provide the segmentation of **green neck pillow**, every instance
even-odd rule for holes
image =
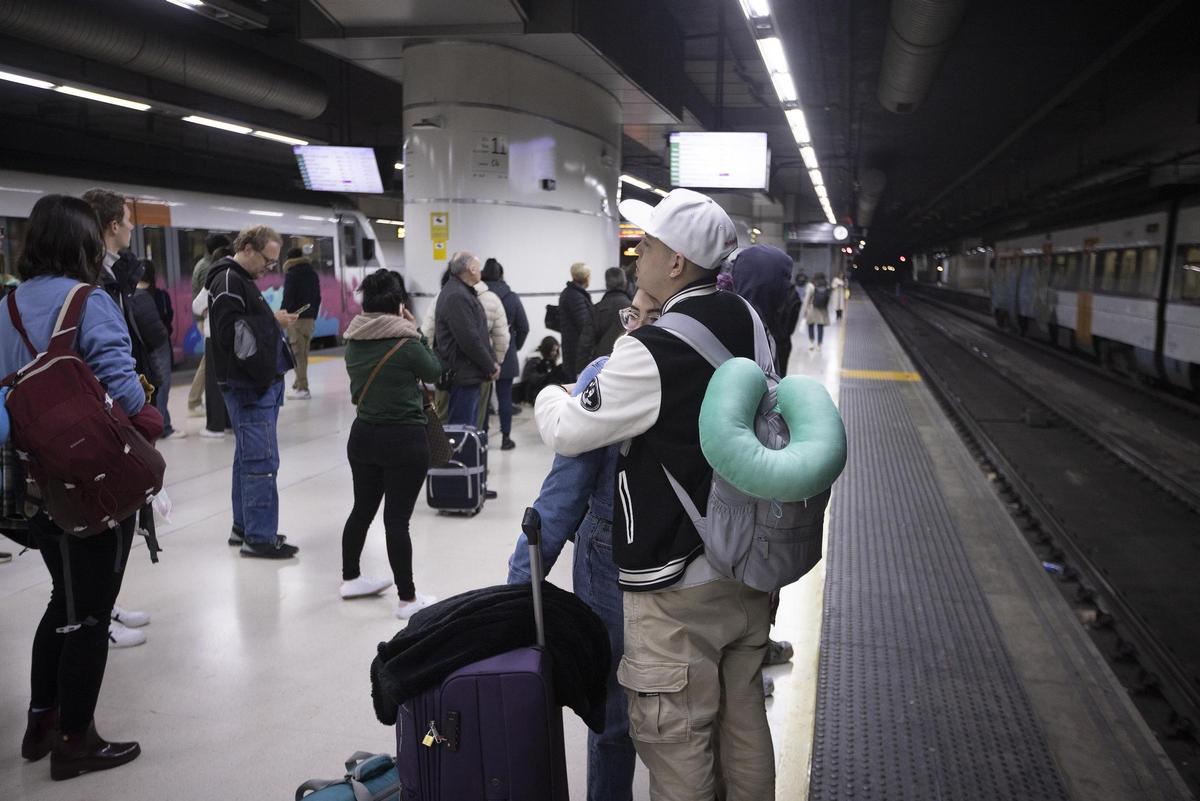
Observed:
[[[841,418],[824,386],[812,378],[793,376],[782,379],[777,386],[778,410],[787,425],[790,442],[778,451],[761,444],[755,432],[755,416],[768,387],[764,373],[752,360],[734,357],[718,368],[708,386],[702,405],[699,423],[701,447],[705,458],[718,474],[740,491],[750,496],[787,502],[803,501],[820,494],[830,487],[844,468],[846,459],[846,436]]]

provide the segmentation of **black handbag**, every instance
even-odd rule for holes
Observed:
[[[547,304],[544,322],[546,328],[557,332],[561,332],[560,310],[558,305]]]

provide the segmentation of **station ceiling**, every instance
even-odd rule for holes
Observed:
[[[769,133],[773,157],[770,194],[785,210],[786,222],[807,223],[824,218],[738,0],[276,0],[207,0],[206,17],[163,0],[0,0],[0,68],[150,101],[171,113],[140,113],[0,80],[0,166],[294,199],[304,195],[287,145],[182,123],[183,113],[208,114],[316,142],[400,149],[404,44],[423,39],[457,37],[498,42],[561,63],[611,89],[622,101],[625,117],[624,170],[666,187],[666,135],[673,130],[755,130]],[[882,181],[870,223],[869,254],[880,258],[973,236],[984,237],[1160,199],[1200,181],[1200,62],[1195,57],[1195,31],[1200,30],[1200,4],[1192,0],[977,0],[965,3],[923,100],[907,114],[888,112],[878,99],[891,14],[921,0],[770,0],[777,32],[783,41],[837,217],[860,223],[860,200]],[[170,71],[183,52],[246,72],[200,82]],[[160,67],[145,64],[154,47],[166,54]],[[130,37],[142,36],[141,56],[130,56]],[[39,29],[39,14],[58,21]]]

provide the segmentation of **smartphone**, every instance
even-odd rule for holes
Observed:
[[[293,313],[298,316],[303,313],[311,307],[311,304],[305,304]]]

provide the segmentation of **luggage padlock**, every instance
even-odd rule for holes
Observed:
[[[447,740],[437,731],[436,722],[431,720],[429,723],[429,730],[422,741],[422,745],[426,747],[432,747],[435,743],[438,744],[445,742]]]

